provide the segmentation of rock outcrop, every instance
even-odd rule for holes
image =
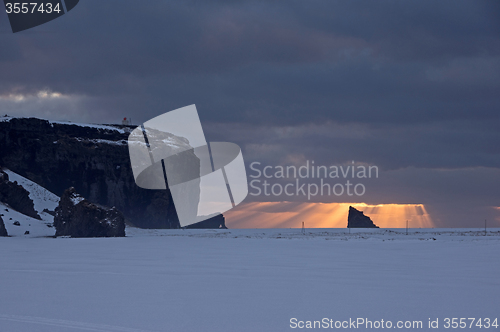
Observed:
[[[23,214],[33,218],[41,220],[41,218],[37,212],[34,207],[34,203],[29,196],[29,192],[20,185],[15,181],[13,182],[9,181],[9,177],[8,174],[2,171],[0,166],[0,201],[7,204],[14,209]]]
[[[363,212],[356,209],[351,206],[349,208],[348,220],[348,224],[347,227],[350,228],[378,228],[368,216],[365,216]]]
[[[125,236],[125,223],[123,214],[114,207],[110,209],[91,203],[76,192],[75,188],[71,187],[63,193],[59,205],[55,210],[54,225],[56,229],[56,236],[87,237],[121,237]]]
[[[128,136],[136,126],[114,125],[84,125],[52,122],[35,118],[0,118],[0,164],[22,176],[38,184],[59,196],[69,187],[73,187],[92,203],[107,206],[113,206],[122,211],[128,223],[141,228],[180,228],[176,210],[169,190],[148,190],[137,187],[132,173],[127,142]],[[173,147],[185,145],[186,141],[181,138],[172,137],[171,143]],[[200,161],[193,154],[193,164]]]
[[[0,237],[7,237],[8,235],[8,233],[5,227],[5,225],[1,215],[0,216]]]
[[[205,229],[209,228],[210,229],[214,228],[223,229],[227,229],[224,216],[221,213],[217,215],[210,218],[194,224],[189,225],[184,228],[189,229]]]

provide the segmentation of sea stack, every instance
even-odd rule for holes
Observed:
[[[59,205],[55,210],[54,225],[56,229],[56,236],[85,237],[125,237],[125,224],[123,214],[114,207],[108,208],[94,204],[90,202],[76,192],[75,188],[71,187],[65,191],[61,198]]]
[[[356,209],[351,206],[349,207],[348,222],[347,228],[378,228],[368,216],[365,216],[363,212]]]

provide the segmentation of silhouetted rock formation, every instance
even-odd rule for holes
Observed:
[[[180,228],[179,220],[175,211],[175,207],[169,190],[153,190],[153,195],[144,213],[144,218],[148,218],[147,224],[147,228]]]
[[[368,216],[365,216],[363,212],[356,209],[351,206],[349,208],[348,220],[348,224],[347,227],[350,228],[378,228],[380,227],[376,226]]]
[[[34,118],[6,118],[3,122],[0,116],[0,164],[22,176],[38,184],[59,196],[69,187],[73,187],[91,202],[106,206],[114,206],[122,211],[128,222],[138,227],[147,228],[180,228],[176,210],[169,190],[147,190],[137,186],[132,173],[127,142],[128,136],[135,126],[114,125],[110,126],[98,125],[82,125],[67,123],[60,123]],[[182,138],[172,137],[172,148],[188,144]],[[192,167],[199,165],[199,160],[193,153]]]
[[[227,229],[224,216],[221,214],[219,214],[215,216],[197,223],[186,226],[185,228],[190,229],[212,229],[214,228]]]
[[[114,207],[110,209],[91,203],[80,195],[76,193],[75,189],[72,187],[65,191],[61,198],[59,205],[55,210],[56,214],[54,218],[54,226],[56,229],[56,236],[87,237],[121,237],[125,236],[125,224],[123,214]]]
[[[5,227],[5,225],[1,216],[0,214],[0,237],[7,237],[8,235],[8,233]]]
[[[0,167],[0,201],[7,204],[14,209],[23,214],[33,218],[41,220],[41,218],[35,210],[33,201],[29,198],[29,192],[20,185],[18,185],[16,181],[12,182],[10,181],[7,173],[3,172]]]

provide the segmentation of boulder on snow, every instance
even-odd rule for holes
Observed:
[[[350,228],[378,228],[368,216],[365,216],[363,212],[356,209],[351,206],[349,208],[348,220],[348,224],[347,227]]]
[[[34,207],[34,203],[29,196],[29,192],[15,181],[11,182],[7,173],[3,172],[0,167],[0,201],[7,204],[14,209],[21,213],[25,215],[36,219],[41,220],[41,218],[38,214]]]
[[[0,217],[0,237],[7,237],[8,235],[8,233],[5,227],[5,225],[1,216]]]
[[[54,225],[56,229],[56,236],[87,237],[121,237],[125,236],[125,222],[123,214],[114,207],[108,208],[94,204],[90,202],[76,192],[75,188],[71,187],[65,191],[60,200],[59,205],[55,210]]]

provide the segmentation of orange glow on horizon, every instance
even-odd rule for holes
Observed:
[[[363,212],[378,226],[382,228],[405,228],[407,219],[411,228],[431,228],[435,226],[423,204],[385,204],[371,205],[363,203],[311,203],[289,202],[252,202],[241,204],[236,208],[224,213],[229,228],[300,228],[304,221],[306,228],[346,228],[349,205]]]

